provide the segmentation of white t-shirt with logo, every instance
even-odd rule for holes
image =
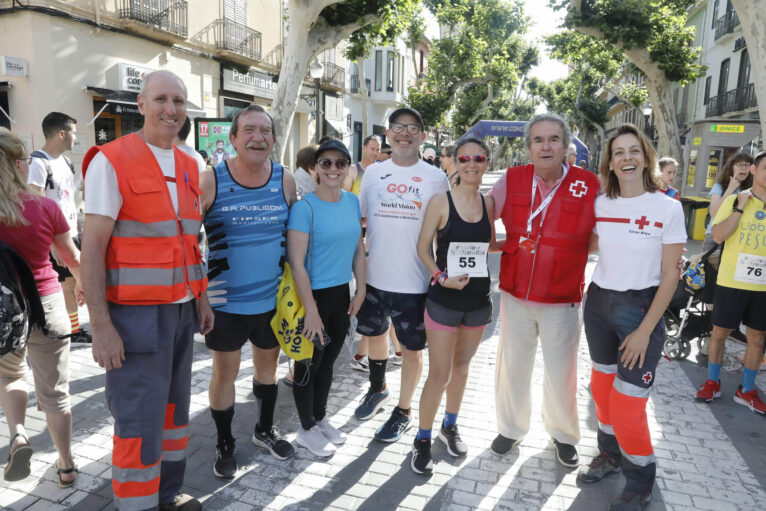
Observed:
[[[29,169],[27,183],[31,184],[44,189],[45,196],[55,201],[59,206],[70,227],[70,233],[72,237],[78,236],[77,217],[77,211],[75,195],[77,189],[74,174],[64,158],[63,154],[54,159],[49,153],[39,149],[38,151],[48,156],[47,161],[41,158],[33,157]],[[45,163],[49,164],[51,169],[53,189],[46,188],[47,172]]]
[[[596,221],[594,232],[599,236],[598,243],[600,254],[593,276],[593,282],[602,288],[618,291],[646,289],[660,284],[662,255],[662,245],[669,244],[685,243],[687,239],[683,210],[680,202],[660,192],[651,193],[647,192],[637,197],[609,199],[606,195],[599,195],[594,202]]]
[[[417,244],[428,203],[433,196],[449,190],[449,183],[444,172],[421,160],[409,167],[400,167],[391,159],[367,166],[363,177],[359,194],[361,213],[367,220],[366,244],[368,253],[367,264],[367,283],[376,288],[390,292],[420,294],[427,292],[430,274],[417,255]]]

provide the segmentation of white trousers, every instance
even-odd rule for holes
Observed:
[[[496,368],[495,389],[498,432],[506,438],[520,439],[529,431],[531,410],[531,380],[539,336],[542,348],[544,369],[542,419],[547,432],[559,442],[575,445],[579,442],[580,436],[576,396],[577,382],[577,358],[581,324],[581,307],[530,305],[501,290],[500,316],[501,325]]]

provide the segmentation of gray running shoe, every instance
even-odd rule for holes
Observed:
[[[577,476],[577,480],[584,483],[593,483],[599,481],[609,474],[620,472],[621,468],[620,462],[603,450],[599,455],[595,457],[587,467],[583,467]]]

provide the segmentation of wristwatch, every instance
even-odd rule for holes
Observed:
[[[743,210],[737,207],[734,207],[732,211],[735,212],[739,212],[737,213],[743,214]]]

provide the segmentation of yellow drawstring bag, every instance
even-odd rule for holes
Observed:
[[[314,345],[302,334],[306,312],[297,290],[289,263],[285,262],[283,274],[278,291],[275,314],[270,323],[273,331],[284,353],[290,358],[296,361],[311,360],[313,355]]]

